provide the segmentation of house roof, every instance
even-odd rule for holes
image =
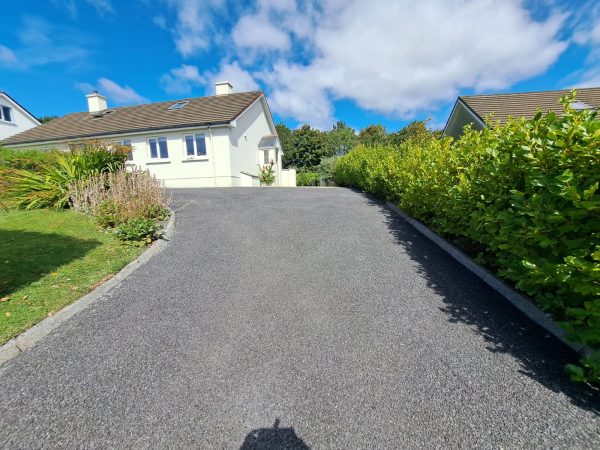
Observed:
[[[0,90],[0,95],[3,95],[16,105],[27,115],[37,123],[39,124],[40,123],[38,119],[31,113],[18,102],[13,98],[6,92]]]
[[[524,117],[528,119],[533,118],[538,108],[545,112],[552,111],[558,114],[562,114],[564,108],[557,102],[561,97],[570,93],[570,90],[555,90],[550,91],[519,93],[464,96],[458,98],[475,114],[482,120],[492,113],[494,114],[494,120],[498,120],[502,123],[506,122],[509,116],[516,117]],[[582,102],[594,109],[600,109],[600,87],[595,88],[586,88],[576,89],[577,93],[576,98],[577,102]]]
[[[236,119],[247,108],[264,94],[259,91],[214,96],[182,99],[126,107],[112,108],[96,113],[82,112],[69,114],[10,137],[0,143],[7,145],[70,140],[145,131],[172,129],[213,124],[224,124]],[[183,108],[174,110],[167,109],[178,102],[187,102]]]

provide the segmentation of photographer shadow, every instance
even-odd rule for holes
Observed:
[[[280,420],[276,419],[272,428],[261,428],[253,430],[247,435],[239,450],[256,450],[279,449],[309,450],[309,448],[300,437],[297,436],[293,428],[279,428]]]

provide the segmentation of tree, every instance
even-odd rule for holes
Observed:
[[[300,129],[294,130],[292,134],[293,149],[284,153],[283,163],[284,167],[294,167],[304,169],[313,169],[317,167],[323,157],[329,156],[326,135],[326,133],[312,128],[308,125],[303,125]]]
[[[363,145],[370,146],[381,145],[385,145],[389,143],[387,131],[385,127],[379,124],[375,125],[370,125],[360,131],[358,138],[358,142]]]
[[[278,135],[282,150],[284,155],[289,151],[293,151],[293,147],[294,147],[292,130],[288,126],[283,123],[276,124],[276,130]]]
[[[389,137],[390,143],[394,146],[399,146],[403,143],[409,141],[416,143],[424,143],[435,137],[432,132],[427,127],[427,121],[413,121],[397,132],[391,133]]]
[[[328,153],[331,155],[336,155],[340,156],[345,154],[353,148],[357,143],[357,137],[354,129],[350,127],[342,121],[338,121],[333,127],[333,129],[326,134],[327,139]]]
[[[58,116],[55,116],[51,115],[49,116],[43,116],[39,118],[38,119],[41,124],[47,123],[48,122],[54,119],[58,118]]]

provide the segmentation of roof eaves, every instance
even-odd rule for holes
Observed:
[[[486,125],[484,118],[483,118],[472,108],[467,103],[462,96],[458,96],[457,102],[459,102],[479,121],[481,125],[485,127]]]

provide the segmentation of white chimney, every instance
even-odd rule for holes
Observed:
[[[221,82],[217,82],[215,83],[215,87],[216,95],[222,95],[231,94],[233,91],[233,86],[227,81],[223,81]]]
[[[88,109],[90,113],[98,112],[107,109],[107,102],[105,97],[98,93],[98,91],[94,91],[90,94],[86,95],[88,103]]]

